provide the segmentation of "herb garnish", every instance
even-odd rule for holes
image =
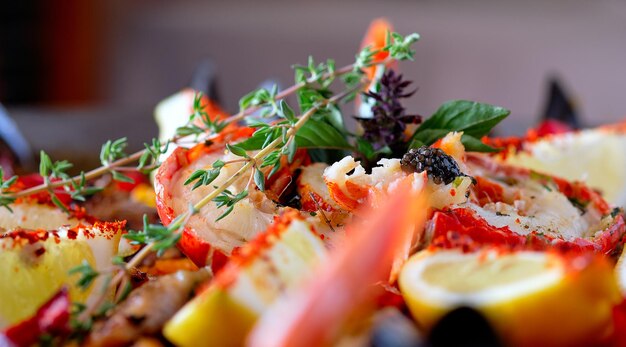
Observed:
[[[467,151],[486,152],[493,152],[498,150],[483,143],[480,138],[488,134],[491,129],[510,114],[510,111],[504,108],[492,105],[470,101],[462,100],[453,100],[445,103],[430,117],[423,122],[413,135],[409,147],[412,148],[417,148],[424,145],[430,145],[450,132],[455,131],[459,132],[463,131],[462,141]]]
[[[404,80],[401,74],[397,75],[393,70],[388,70],[381,76],[379,91],[368,91],[363,94],[375,102],[371,109],[372,113],[372,118],[360,117],[355,117],[362,127],[364,131],[362,136],[359,140],[361,150],[365,149],[366,143],[371,145],[373,152],[390,152],[400,157],[405,152],[404,143],[406,139],[404,133],[408,124],[418,124],[421,120],[421,116],[417,115],[407,115],[399,99],[411,97],[415,92],[415,90],[408,92],[404,90],[411,84],[411,81]],[[370,151],[366,151],[365,156],[371,159]]]

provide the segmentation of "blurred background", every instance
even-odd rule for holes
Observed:
[[[497,104],[512,109],[512,114],[498,130],[501,134],[522,134],[528,126],[534,125],[547,106],[550,80],[556,78],[572,102],[583,124],[591,125],[622,120],[626,114],[626,0],[437,1],[433,0],[359,1],[204,1],[182,0],[177,1],[67,0],[61,3],[41,0],[2,1],[0,8],[0,99],[34,150],[45,148],[55,157],[68,156],[80,159],[81,155],[96,157],[100,144],[107,139],[128,136],[132,147],[138,147],[157,133],[152,114],[155,103],[189,85],[195,69],[203,62],[210,61],[214,69],[219,100],[227,111],[236,111],[239,98],[269,78],[285,87],[293,82],[292,64],[305,63],[309,54],[318,59],[334,58],[339,66],[351,62],[370,20],[382,16],[388,18],[400,33],[420,32],[421,36],[414,62],[401,65],[401,70],[420,90],[407,104],[408,112],[429,115],[443,102],[450,99],[469,99]]]

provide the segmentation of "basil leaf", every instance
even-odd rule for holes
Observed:
[[[328,111],[325,115],[325,118],[327,122],[340,131],[340,132],[345,131],[345,127],[342,113],[338,106],[334,105],[330,105],[326,107]]]
[[[347,149],[352,149],[352,147],[340,132],[331,125],[323,121],[313,119],[309,119],[298,131],[295,137],[296,143],[299,148],[324,148]]]
[[[419,127],[416,133],[422,132],[427,129],[446,129],[449,131],[462,131],[466,134],[478,138],[487,135],[490,130],[499,122],[510,114],[510,111],[504,108],[487,104],[463,100],[453,100],[445,103],[429,118]]]
[[[485,144],[479,139],[469,135],[464,134],[461,139],[461,141],[465,147],[466,151],[479,152],[497,152],[500,150]]]
[[[497,149],[484,144],[479,139],[483,136],[487,135],[491,129],[503,119],[509,115],[510,111],[504,108],[487,104],[463,100],[454,100],[445,103],[429,118],[416,130],[411,139],[409,148],[415,148],[425,145],[430,145],[450,132],[455,131],[464,131],[462,141],[468,151],[489,152],[497,151]]]
[[[261,149],[262,146],[265,140],[265,136],[253,136],[237,144],[237,146],[247,151],[251,151]]]
[[[416,140],[420,142],[425,145],[430,145],[437,141],[437,140],[442,138],[452,130],[446,129],[445,128],[441,129],[427,129],[420,131],[416,132],[413,137],[412,142]]]
[[[372,144],[368,141],[362,138],[357,138],[356,142],[357,146],[357,150],[368,160],[372,160],[376,155],[375,151]]]

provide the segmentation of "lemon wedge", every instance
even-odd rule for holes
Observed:
[[[208,288],[185,305],[164,327],[163,333],[166,338],[177,346],[240,346],[258,318],[278,297],[312,273],[315,265],[326,258],[327,254],[323,242],[308,223],[298,217],[296,213],[284,215],[267,230],[242,248],[218,274]]]
[[[0,235],[0,278],[4,279],[0,283],[0,327],[16,323],[34,314],[38,308],[63,286],[68,286],[71,299],[77,302],[85,302],[89,298],[90,290],[83,291],[75,286],[79,274],[69,275],[69,270],[85,262],[92,266],[96,271],[101,270],[110,265],[110,261],[117,251],[122,223],[97,223],[91,227],[79,226],[74,228],[62,227],[54,231],[46,231],[16,230]],[[99,286],[98,280],[92,287]]]
[[[567,257],[550,253],[527,251],[511,253],[503,253],[491,250],[474,253],[463,253],[457,250],[434,251],[428,250],[416,254],[404,265],[399,278],[399,286],[411,312],[419,323],[428,331],[445,314],[457,307],[468,306],[480,311],[500,334],[503,341],[515,346],[546,345],[589,345],[603,340],[610,334],[612,327],[611,313],[613,305],[619,301],[620,296],[611,266],[607,260],[598,256],[574,256]]]

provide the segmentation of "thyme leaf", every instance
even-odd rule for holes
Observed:
[[[95,270],[85,259],[81,264],[69,270],[69,275],[75,274],[79,274],[80,276],[76,283],[79,288],[84,291],[88,289],[94,281],[100,274],[100,273]]]
[[[226,210],[215,220],[216,222],[224,218],[230,214],[233,210],[236,203],[247,197],[248,193],[247,189],[237,194],[232,194],[229,190],[225,189],[220,195],[213,199],[218,209],[222,207],[226,207]]]
[[[129,230],[127,234],[123,235],[123,237],[131,241],[131,244],[140,245],[153,244],[152,249],[157,251],[157,256],[161,256],[164,251],[174,246],[180,240],[181,234],[176,232],[179,227],[173,223],[171,227],[166,227],[159,224],[149,224],[147,215],[144,215],[143,220],[143,230]]]

